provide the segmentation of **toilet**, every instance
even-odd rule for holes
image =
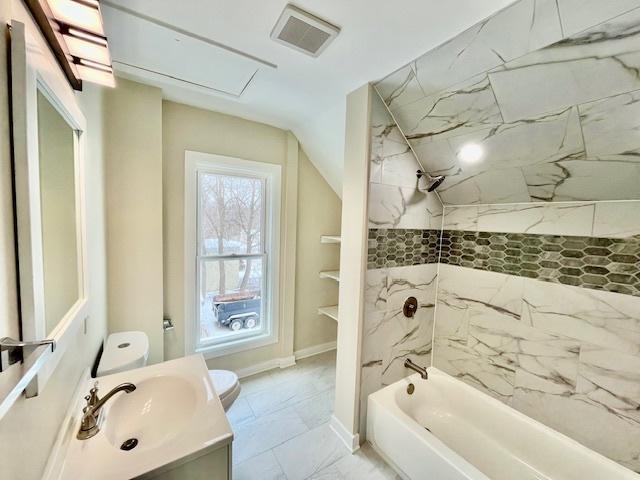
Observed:
[[[107,339],[98,366],[96,374],[98,377],[117,373],[142,367],[147,364],[149,349],[149,343],[147,335],[143,332],[135,331],[125,331],[110,334]],[[213,385],[225,410],[229,409],[240,393],[240,385],[238,377],[234,372],[223,370],[210,370],[209,374]]]
[[[143,332],[135,331],[124,331],[110,334],[104,346],[103,352],[98,365],[97,374],[98,377],[117,373],[142,367],[147,364],[149,349],[149,343],[147,335]]]
[[[209,374],[215,389],[220,399],[225,411],[229,409],[240,393],[240,385],[238,377],[234,372],[223,370],[210,370]]]

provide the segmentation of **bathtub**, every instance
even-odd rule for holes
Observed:
[[[367,439],[380,454],[404,479],[417,480],[603,480],[640,480],[640,475],[612,461],[431,366],[428,381],[415,374],[368,396],[367,427]],[[407,388],[410,383],[416,388],[410,396]]]

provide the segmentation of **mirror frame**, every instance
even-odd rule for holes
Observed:
[[[13,366],[7,372],[14,370],[7,380],[11,385],[0,382],[0,417],[24,390],[28,398],[37,395],[45,386],[89,312],[87,268],[84,165],[86,120],[73,92],[39,31],[27,29],[23,23],[13,20],[11,24],[11,78],[15,205],[20,301],[21,340],[41,340],[47,337],[56,341],[55,351],[46,346],[36,348],[17,368]],[[44,278],[42,238],[37,99],[38,92],[42,93],[74,131],[75,165],[76,230],[78,269],[78,299],[47,336],[44,309]]]

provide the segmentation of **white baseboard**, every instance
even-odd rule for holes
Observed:
[[[251,366],[236,370],[235,371],[239,378],[243,378],[270,370],[280,368],[281,360],[280,358],[276,358],[271,360],[251,365]]]
[[[313,346],[298,350],[294,352],[295,359],[297,360],[309,357],[330,351],[336,349],[337,344],[336,340],[332,342],[330,342]]]
[[[292,356],[280,358],[279,361],[278,359],[279,365],[277,365],[281,368],[287,368],[295,365],[296,363],[296,356],[294,355],[290,355]]]
[[[255,364],[245,368],[239,369],[235,371],[239,378],[242,378],[278,368],[287,368],[295,365],[297,360],[309,357],[330,351],[336,349],[336,342],[329,342],[327,343],[318,345],[295,351],[292,356],[278,358]]]
[[[360,448],[359,434],[353,434],[332,414],[330,422],[330,427],[342,441],[352,454]]]

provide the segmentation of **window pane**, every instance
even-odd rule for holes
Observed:
[[[204,255],[218,255],[263,253],[261,233],[262,229],[262,213],[264,189],[262,179],[206,173],[201,173],[199,177],[200,187],[200,233],[201,237],[200,252]]]
[[[263,329],[262,276],[263,278],[262,259],[214,260],[200,260],[200,335],[201,341],[206,342],[232,336],[243,336],[262,333]]]

